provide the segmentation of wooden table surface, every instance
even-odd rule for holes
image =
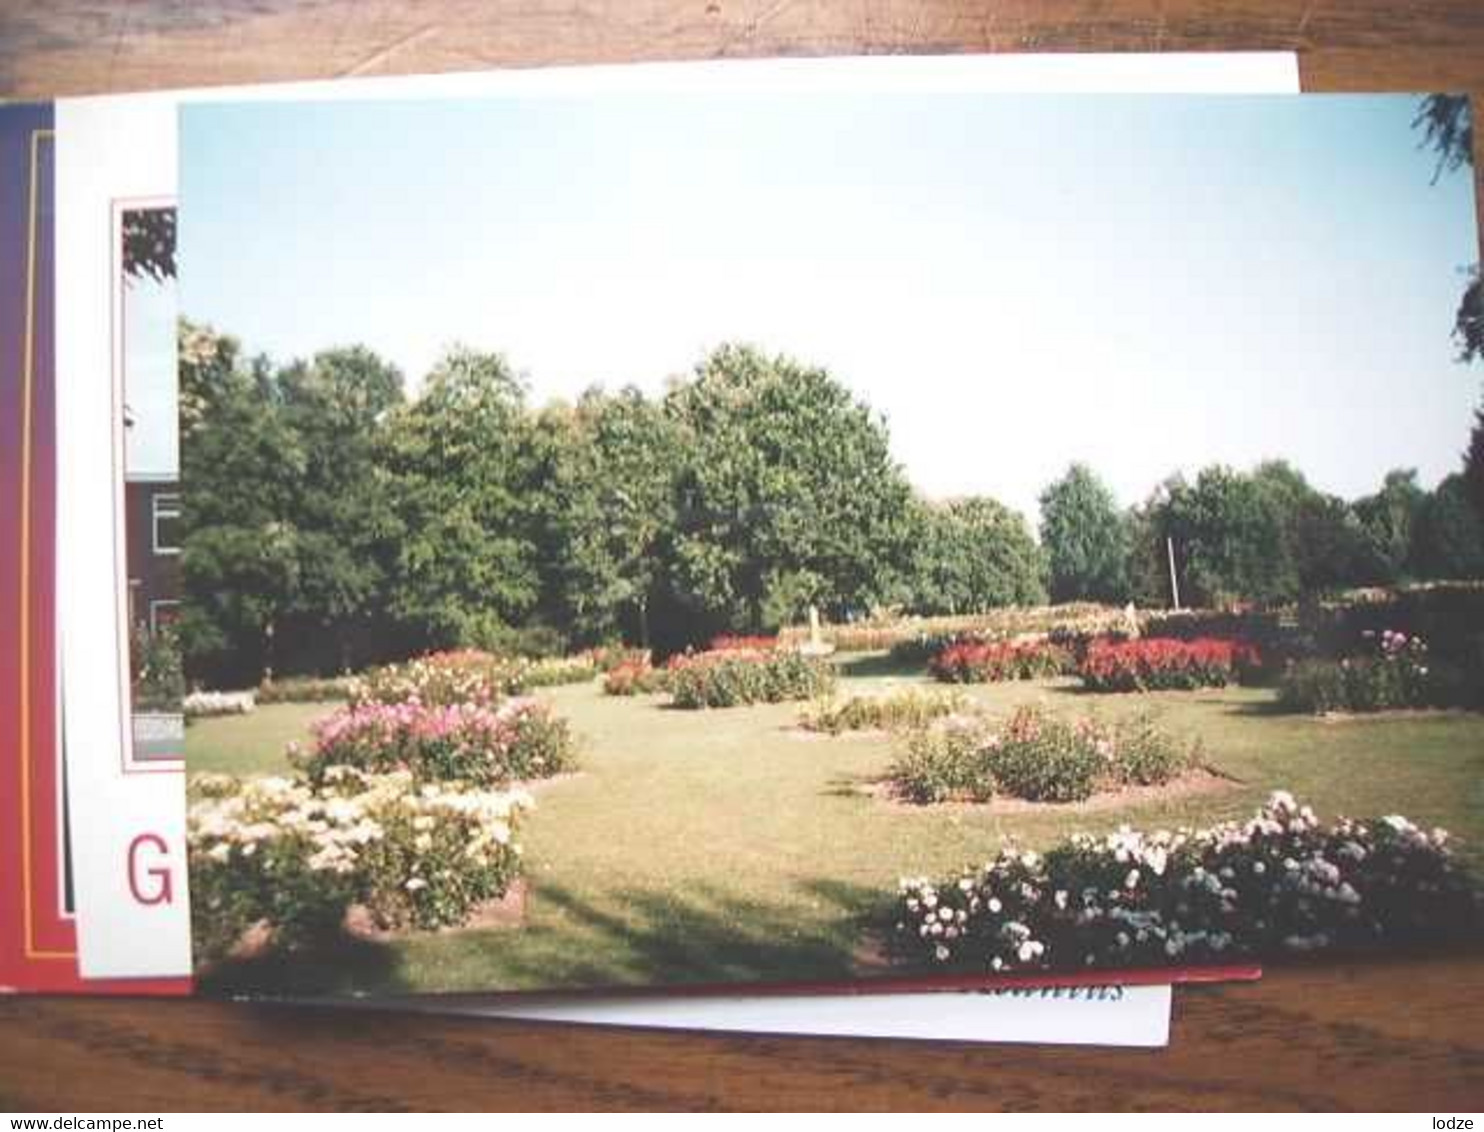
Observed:
[[[1159,1052],[854,1040],[713,1036],[191,1002],[15,999],[0,1002],[0,1106],[51,1111],[336,1108],[1000,1108],[1007,1109],[1272,1108],[1476,1110],[1484,1106],[1484,960],[1450,958],[1279,969],[1257,984],[1183,989],[1177,995],[1172,1047]],[[1484,4],[1477,0],[1025,0],[999,3],[962,0],[432,0],[273,0],[178,2],[174,0],[0,0],[0,97],[47,97],[223,83],[575,63],[846,53],[1266,49],[1299,50],[1305,90],[1461,90],[1484,96]]]

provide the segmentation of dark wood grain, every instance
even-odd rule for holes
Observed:
[[[0,1002],[0,1105],[45,1110],[568,1108],[653,1108],[1480,1109],[1484,1097],[1484,959],[1449,959],[1285,969],[1256,984],[1180,990],[1172,1046],[1166,1051],[1122,1051],[676,1034],[195,1002],[13,999]],[[996,4],[956,0],[523,0],[519,2],[348,0],[177,3],[172,0],[0,0],[0,97],[38,97],[286,79],[640,60],[913,52],[1296,49],[1307,90],[1461,90],[1484,95],[1484,5],[1475,0],[1271,0],[1016,0]]]
[[[0,1004],[0,1103],[47,1111],[208,1109],[713,1108],[1272,1109],[1478,1109],[1484,1100],[1484,962],[1445,959],[1282,970],[1255,984],[1184,988],[1178,996],[1173,1045],[1167,1050],[1101,1050],[911,1042],[698,1035],[189,1001],[13,999]]]

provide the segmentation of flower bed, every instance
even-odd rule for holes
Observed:
[[[592,681],[600,671],[593,653],[587,652],[568,657],[550,657],[524,663],[515,682],[525,688],[546,687],[584,683]]]
[[[255,709],[256,700],[254,691],[223,692],[219,691],[195,691],[186,695],[182,701],[181,706],[184,716],[188,719],[250,713]]]
[[[1364,822],[1341,819],[1327,827],[1286,793],[1276,793],[1252,820],[1204,829],[1144,833],[1124,828],[1103,838],[1077,834],[1044,855],[1005,848],[986,865],[940,882],[918,877],[901,881],[896,939],[901,959],[980,971],[1067,969],[1185,964],[1333,949],[1356,949],[1472,938],[1484,918],[1478,882],[1451,859],[1444,830],[1424,831],[1398,815]]]
[[[1145,717],[1113,726],[1090,718],[1071,722],[1054,717],[1037,706],[1020,707],[1003,726],[974,716],[950,716],[940,725],[913,732],[891,766],[890,778],[902,798],[924,804],[955,800],[985,802],[1002,793],[1031,802],[1072,802],[1085,800],[1101,789],[1165,783],[1195,763],[1194,754]]]
[[[1043,678],[1061,675],[1070,670],[1072,663],[1071,655],[1060,647],[1046,642],[979,642],[961,641],[948,645],[931,658],[928,666],[930,674],[937,680],[948,683],[980,683]]]
[[[777,636],[756,635],[752,636],[723,634],[715,637],[709,642],[708,651],[742,651],[763,652],[778,648],[780,643]]]
[[[903,663],[921,664],[951,639],[1003,640],[1023,634],[1046,633],[1059,626],[1074,627],[1089,632],[1106,632],[1125,626],[1126,618],[1122,608],[1083,602],[1031,607],[1005,607],[980,613],[926,617],[887,615],[841,624],[821,625],[821,638],[841,652],[891,650],[894,658]],[[781,631],[779,637],[784,646],[797,646],[809,640],[808,626],[792,626]]]
[[[193,782],[188,831],[195,951],[198,962],[223,958],[255,924],[269,924],[275,945],[293,947],[337,934],[351,906],[365,907],[379,927],[429,929],[463,923],[478,904],[502,895],[520,871],[520,850],[515,838],[519,816],[533,804],[526,794],[482,791],[461,783],[418,785],[408,771],[372,776],[342,767],[327,770],[317,785],[302,779],[202,777]]]
[[[574,744],[567,724],[542,703],[528,698],[512,698],[495,707],[479,703],[435,705],[412,701],[396,704],[365,703],[343,708],[313,725],[314,744],[306,753],[291,747],[291,760],[317,782],[337,767],[346,766],[370,773],[407,769],[420,781],[462,780],[484,786],[551,776],[569,768],[574,760]]]
[[[1238,681],[1244,673],[1256,670],[1261,662],[1256,648],[1244,642],[1223,639],[1202,638],[1190,641],[1167,639],[1142,639],[1122,642],[1104,641],[1091,643],[1077,672],[1086,688],[1098,692],[1121,692],[1222,687]]]
[[[962,710],[966,706],[963,696],[955,691],[944,692],[907,688],[883,695],[851,696],[842,700],[825,698],[810,705],[800,713],[800,724],[804,729],[836,735],[849,731],[880,729],[893,730],[922,728],[935,720]]]
[[[1366,632],[1366,638],[1374,641],[1374,652],[1335,660],[1306,660],[1294,662],[1285,669],[1279,684],[1279,703],[1288,710],[1316,714],[1332,712],[1373,712],[1394,709],[1436,707],[1466,704],[1470,699],[1461,674],[1447,665],[1435,666],[1429,662],[1427,644],[1419,637],[1385,629],[1378,634]]]
[[[289,677],[263,681],[256,690],[255,699],[258,704],[332,702],[350,700],[358,681],[352,676],[333,677]]]
[[[402,703],[415,700],[426,705],[493,704],[506,695],[519,694],[524,688],[529,662],[511,661],[476,649],[432,654],[406,662],[373,668],[350,682],[348,699],[352,705]]]
[[[766,652],[726,651],[686,654],[671,658],[668,673],[668,683],[674,706],[688,709],[737,706],[765,702],[770,703],[819,697],[832,690],[836,672],[830,663],[791,651],[779,650]]]
[[[652,667],[647,651],[642,656],[625,661],[608,670],[603,677],[602,687],[605,694],[619,696],[631,696],[668,690],[669,670]]]

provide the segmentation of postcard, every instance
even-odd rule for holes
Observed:
[[[83,506],[60,508],[62,588],[83,597],[77,607],[66,601],[63,660],[71,678],[66,721],[81,739],[68,745],[68,776],[33,775],[33,785],[56,781],[62,841],[58,865],[71,903],[81,906],[77,962],[91,987],[100,975],[178,974],[186,969],[182,911],[189,900],[181,859],[178,677],[168,643],[175,634],[179,504],[167,421],[173,396],[160,357],[173,301],[175,103],[214,96],[336,98],[367,92],[414,97],[497,90],[551,94],[612,91],[773,90],[1234,90],[1297,89],[1291,55],[1199,57],[890,59],[658,66],[430,77],[63,101],[60,105],[59,311],[62,370],[59,448],[89,456],[61,461],[66,499],[82,491]],[[95,700],[95,689],[119,688],[110,705]],[[50,184],[32,198],[50,204]],[[74,899],[74,877],[88,899]]]
[[[1477,252],[1471,181],[1437,145],[1468,104],[1427,96],[1107,96],[723,94],[195,104],[180,111],[181,652],[187,681],[190,881],[200,984],[219,993],[371,993],[744,983],[1189,967],[1456,944],[1478,929],[1477,816],[1466,801],[1480,743],[1481,523],[1464,460],[1479,394],[1452,330]]]

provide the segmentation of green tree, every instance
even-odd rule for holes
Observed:
[[[1484,524],[1471,504],[1465,479],[1460,473],[1447,477],[1423,500],[1416,518],[1413,557],[1419,575],[1431,579],[1474,579],[1484,577]]]
[[[347,669],[364,662],[383,612],[392,518],[380,464],[380,432],[383,419],[404,401],[400,372],[367,349],[359,346],[320,352],[309,363],[295,362],[278,371],[278,411],[285,428],[295,437],[299,453],[286,520],[297,560],[298,585],[291,611],[301,652],[316,657],[321,665]]]
[[[183,505],[181,640],[189,679],[217,685],[253,682],[274,662],[274,631],[299,601],[299,556],[294,526],[286,520],[305,461],[302,444],[281,416],[273,373],[265,361],[244,365],[236,340],[182,321],[179,333],[180,416]]]
[[[989,497],[969,497],[926,507],[924,535],[917,561],[918,591],[914,605],[919,613],[932,614],[956,614],[977,612],[1010,605],[1037,605],[1046,602],[1046,562],[1040,546],[1036,543],[1023,516]]]
[[[1413,553],[1414,528],[1427,495],[1418,484],[1416,469],[1397,469],[1388,472],[1379,492],[1355,501],[1354,509],[1364,532],[1367,559],[1366,574],[1369,582],[1390,584],[1410,578],[1414,571]]]
[[[392,551],[389,614],[432,646],[491,643],[512,626],[523,624],[541,599],[540,545],[542,470],[525,404],[525,386],[501,356],[455,347],[436,365],[416,400],[391,412],[386,421],[381,457],[390,505],[388,536]]]
[[[739,345],[722,346],[700,364],[692,378],[674,387],[665,399],[665,411],[684,433],[686,458],[678,481],[678,510],[671,576],[680,605],[725,627],[753,631],[798,615],[812,602],[836,618],[865,611],[892,591],[911,554],[910,487],[890,453],[885,423],[825,371]]]
[[[1271,492],[1254,478],[1220,465],[1202,469],[1193,485],[1176,482],[1162,511],[1159,534],[1173,539],[1183,603],[1219,606],[1245,600],[1263,603],[1292,599],[1300,589],[1297,569],[1286,549],[1282,516]]]
[[[1275,460],[1262,463],[1253,471],[1253,479],[1267,495],[1276,510],[1282,533],[1283,555],[1296,572],[1299,591],[1306,593],[1339,589],[1365,581],[1366,537],[1359,521],[1344,500],[1315,490],[1299,470],[1286,461]]]
[[[1464,455],[1463,475],[1467,486],[1467,493],[1473,504],[1477,515],[1484,521],[1484,407],[1475,410],[1475,420],[1471,432],[1469,445]]]
[[[1437,158],[1433,176],[1434,183],[1444,174],[1474,165],[1472,105],[1467,95],[1430,94],[1420,104],[1412,127],[1424,129],[1423,146],[1432,148]],[[1456,313],[1454,335],[1459,344],[1461,362],[1484,357],[1484,274],[1477,263],[1470,272],[1470,278]]]
[[[585,392],[575,407],[553,406],[542,413],[540,426],[556,453],[555,473],[546,496],[554,530],[552,576],[558,614],[579,640],[594,641],[627,636],[647,647],[651,644],[650,608],[665,578],[671,532],[674,527],[680,429],[662,407],[632,387],[611,395],[596,389]]]
[[[1040,539],[1048,562],[1050,595],[1056,601],[1089,600],[1111,602],[1126,601],[1129,593],[1127,570],[1130,531],[1112,493],[1088,466],[1074,462],[1062,478],[1049,485],[1040,496]]]

